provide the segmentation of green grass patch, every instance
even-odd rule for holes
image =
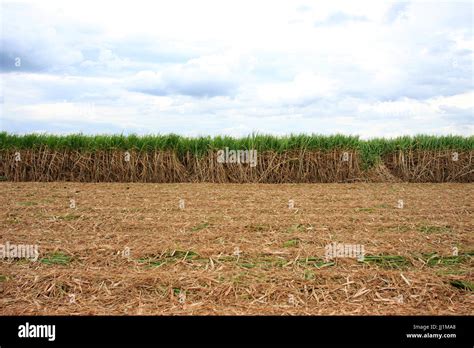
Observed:
[[[456,280],[451,280],[450,283],[453,286],[459,289],[474,292],[474,283],[468,281]]]
[[[245,262],[243,263],[239,263],[239,267],[240,265],[241,267],[249,269],[254,268],[257,266],[255,263]]]
[[[428,254],[424,254],[422,259],[426,260],[427,265],[432,266],[436,266],[440,265],[445,266],[450,266],[459,264],[470,260],[472,256],[468,253],[462,254],[455,256],[441,256],[436,253],[432,253]]]
[[[18,202],[17,204],[21,206],[34,206],[38,204],[39,203],[31,201],[28,201],[24,202]]]
[[[40,259],[40,262],[45,264],[52,265],[66,265],[70,263],[72,259],[72,257],[64,253],[60,252],[56,252],[51,254],[50,254],[45,257]]]
[[[292,247],[296,247],[300,244],[300,240],[298,239],[290,239],[292,240],[285,241],[283,245],[283,247],[287,248]]]
[[[376,210],[373,208],[356,208],[356,211],[359,212],[373,212]]]
[[[448,226],[433,226],[425,225],[419,227],[419,231],[423,233],[429,234],[438,233],[447,233],[452,232],[452,228]]]
[[[258,255],[238,258],[230,255],[218,257],[214,259],[219,263],[232,263],[246,269],[259,268],[267,269],[284,267],[293,264],[294,259],[270,255]],[[145,264],[150,267],[160,267],[166,264],[174,264],[181,261],[187,261],[191,264],[201,267],[206,264],[210,263],[209,258],[203,258],[198,253],[188,250],[176,250],[158,255],[151,255],[143,257],[137,260],[140,264]],[[440,267],[439,273],[447,274],[466,274],[465,270],[458,269],[458,266],[467,264],[472,258],[474,252],[468,252],[455,256],[440,256],[435,253],[416,255],[412,257],[417,257],[426,262],[429,267]],[[400,269],[413,266],[409,258],[398,255],[385,255],[366,255],[363,260],[358,261],[363,264],[374,265],[386,268],[395,269]],[[305,258],[299,258],[296,262],[299,266],[306,267],[314,267],[318,269],[333,266],[337,263],[332,260],[326,260],[320,257],[313,256],[309,256]],[[300,239],[292,239],[284,243],[284,247],[295,247],[300,243]]]
[[[373,264],[378,265],[385,268],[403,268],[411,265],[411,262],[403,256],[393,255],[368,255],[364,257],[363,262],[369,264]]]
[[[276,267],[280,268],[284,266],[289,261],[283,258],[271,256],[262,256],[264,257],[260,257],[258,261],[262,268],[271,268]]]
[[[318,268],[322,268],[331,266],[335,265],[335,262],[331,261],[327,261],[323,259],[316,257],[306,257],[308,258],[297,260],[300,265],[308,266],[307,265]]]
[[[207,222],[206,222],[199,224],[195,226],[190,230],[193,232],[195,232],[206,228],[210,226],[211,225]]]

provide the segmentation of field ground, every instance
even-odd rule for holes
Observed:
[[[22,183],[2,182],[0,186],[2,209],[0,213],[0,243],[39,244],[40,257],[37,262],[21,259],[0,259],[0,315],[41,314],[63,315],[76,314],[257,314],[414,314],[473,314],[474,184],[365,184],[162,184]],[[366,257],[363,262],[351,259],[324,260],[325,246],[332,242],[364,245]],[[178,201],[184,199],[185,209],[179,209]],[[288,209],[288,200],[294,200],[294,209]],[[403,208],[397,208],[398,200],[403,200]],[[453,256],[454,247],[458,248],[458,256]],[[77,208],[69,207],[73,198]]]

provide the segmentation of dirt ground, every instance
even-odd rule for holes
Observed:
[[[0,315],[32,314],[63,315],[115,314],[135,315],[272,314],[383,315],[474,314],[474,292],[463,285],[473,283],[474,219],[474,184],[363,184],[146,184],[20,183],[2,182],[0,186],[2,205],[0,213],[0,244],[38,244],[38,261],[15,258],[0,259]],[[364,246],[365,260],[350,258],[325,259],[325,247],[331,242]],[[289,209],[289,200],[293,200],[294,208]]]

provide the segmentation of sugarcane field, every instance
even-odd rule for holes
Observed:
[[[191,140],[183,138],[153,138],[139,148],[136,138],[106,138],[96,151],[85,147],[96,143],[89,137],[59,137],[47,139],[39,137],[18,137],[2,134],[1,190],[3,201],[1,225],[3,259],[0,264],[1,314],[89,315],[94,314],[148,315],[153,314],[227,315],[244,314],[337,314],[341,315],[386,314],[470,314],[473,308],[473,224],[473,138],[406,138],[380,144],[373,154],[364,153],[365,142],[346,137],[324,138],[309,137],[228,139],[198,139],[201,151],[194,144],[177,146]],[[285,141],[288,150],[270,151],[262,140]],[[255,155],[237,157],[228,148],[243,148],[250,143]]]
[[[223,347],[228,346],[271,347],[474,347],[474,303],[474,1],[466,0],[310,0],[159,0],[0,0],[0,348],[32,347]]]

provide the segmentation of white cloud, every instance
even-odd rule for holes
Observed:
[[[337,90],[337,82],[328,78],[316,74],[311,72],[297,74],[293,80],[294,81],[265,84],[262,84],[257,91],[257,96],[266,102],[279,103],[297,104],[310,102],[316,98],[327,98],[333,96]]]
[[[473,18],[471,2],[446,2],[333,1],[329,2],[250,0],[221,2],[216,0],[159,2],[141,1],[77,1],[45,0],[40,2],[7,0],[2,3],[3,25],[1,62],[4,103],[0,108],[3,129],[25,132],[48,129],[52,132],[80,130],[86,132],[106,131],[171,132],[187,134],[245,134],[251,131],[281,133],[292,132],[354,133],[367,137],[418,133],[423,132],[473,134]],[[81,110],[80,105],[93,105],[94,113]],[[14,57],[22,57],[22,66],[14,66]]]
[[[133,90],[154,95],[187,95],[199,97],[210,97],[222,95],[229,95],[233,94],[242,75],[246,73],[247,68],[240,63],[239,58],[232,55],[210,55],[192,59],[184,64],[176,64],[165,68],[159,71],[141,71],[130,78],[129,87]]]

